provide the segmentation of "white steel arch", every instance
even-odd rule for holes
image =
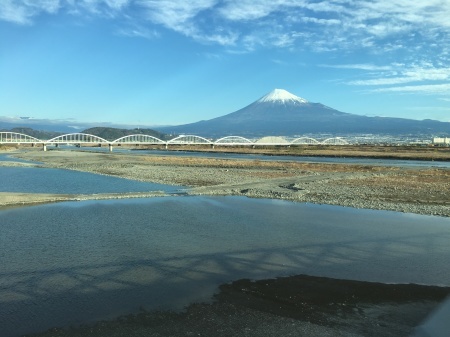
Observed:
[[[321,143],[317,140],[313,138],[309,137],[300,137],[295,139],[290,143],[293,144],[305,144],[309,145],[314,144],[319,144]]]
[[[116,143],[125,144],[129,143],[136,144],[162,144],[166,143],[162,140],[155,137],[149,135],[139,134],[132,134],[134,135],[130,135],[124,136],[113,141],[112,143]]]
[[[41,140],[25,134],[7,131],[4,131],[0,133],[0,144],[4,144],[8,143],[13,144],[30,143],[53,144],[94,144],[105,143],[110,145],[115,144],[124,144],[128,143],[133,144],[186,144],[199,145],[203,144],[218,145],[286,145],[311,144],[334,145],[349,145],[350,143],[341,137],[334,137],[325,139],[321,142],[311,137],[301,137],[289,142],[286,138],[279,136],[269,136],[261,138],[255,141],[239,136],[227,136],[214,141],[205,138],[200,136],[192,135],[181,135],[168,141],[164,141],[153,136],[141,134],[136,134],[124,136],[113,141],[108,141],[101,137],[90,134],[80,133],[74,133],[61,135],[48,140]]]
[[[328,138],[321,142],[321,144],[326,145],[347,145],[349,144],[346,140],[339,137],[334,137],[332,138]]]
[[[174,144],[213,144],[211,141],[205,138],[199,136],[193,135],[182,135],[168,141],[167,143]]]
[[[69,134],[66,134],[58,136],[47,141],[47,143],[69,144],[92,143],[110,143],[110,142],[100,137],[94,135],[81,133],[73,133]]]
[[[17,144],[24,143],[42,143],[42,141],[38,139],[28,135],[20,133],[12,132],[0,132],[0,143],[13,143]]]
[[[254,143],[250,140],[246,138],[239,136],[226,136],[215,141],[214,144],[221,145],[247,145],[252,144]]]

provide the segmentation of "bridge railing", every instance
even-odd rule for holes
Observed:
[[[253,141],[249,140],[249,139],[239,136],[226,136],[215,141],[214,144],[217,145],[235,145],[239,146],[244,145],[252,145],[254,144]]]
[[[0,132],[0,143],[9,143],[13,144],[30,143],[42,143],[42,141],[38,139],[28,135],[20,133],[12,132]]]
[[[297,138],[292,141],[291,144],[296,145],[308,145],[319,144],[321,143],[317,140],[313,138],[309,137],[299,137],[301,138]]]
[[[328,138],[321,142],[322,145],[347,145],[349,144],[346,140],[341,138],[342,137],[334,137],[332,138]]]
[[[214,144],[209,140],[203,137],[198,136],[194,135],[182,135],[168,141],[167,144]]]
[[[149,135],[139,134],[134,134],[132,135],[128,135],[117,139],[111,142],[113,144],[117,143],[124,144],[165,144],[165,141]]]
[[[49,144],[55,143],[60,144],[82,144],[94,143],[98,144],[99,143],[105,143],[109,144],[110,142],[98,136],[93,135],[89,134],[79,133],[70,133],[72,134],[67,134],[55,137],[45,142]]]

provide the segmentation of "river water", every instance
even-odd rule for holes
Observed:
[[[115,193],[137,192],[162,191],[170,193],[179,191],[183,187],[152,183],[142,182],[102,175],[98,175],[90,173],[58,169],[27,167],[0,167],[1,180],[0,187],[0,192],[45,193],[76,194]]]
[[[192,302],[209,300],[219,284],[242,278],[256,279],[299,274],[384,282],[450,285],[450,219],[446,218],[383,211],[363,210],[334,206],[303,204],[283,201],[240,197],[200,197],[173,196],[143,199],[68,202],[21,208],[4,209],[0,211],[0,335],[7,337],[45,330],[55,326],[67,326],[111,318],[145,309],[180,309]],[[89,193],[102,193],[109,185],[124,184],[113,191],[131,188],[144,191],[164,188],[122,179],[63,170],[31,169],[14,168],[20,176],[14,177],[17,190],[46,192],[44,181],[49,183],[47,192],[54,191],[50,180],[57,179],[59,186],[71,180],[69,188],[89,185]],[[2,178],[0,186],[6,186],[3,173],[4,167],[0,171]],[[81,193],[87,193],[83,187],[78,187]]]

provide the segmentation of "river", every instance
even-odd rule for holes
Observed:
[[[144,199],[68,202],[0,210],[0,308],[1,336],[9,337],[45,330],[54,326],[67,326],[111,318],[145,309],[180,309],[191,303],[209,300],[219,284],[242,278],[257,279],[299,274],[394,283],[414,283],[450,286],[450,218],[445,218],[383,211],[363,210],[334,206],[305,204],[274,200],[239,197],[202,197],[172,196]],[[81,193],[102,193],[106,190],[119,192],[133,188],[137,191],[160,190],[163,186],[73,171],[36,168],[14,168],[19,177],[10,172],[16,190],[46,193],[67,193],[66,189],[78,188]],[[2,177],[11,168],[3,167],[0,171]],[[11,189],[2,178],[1,186]],[[177,191],[178,187],[169,186],[169,191]]]
[[[292,156],[288,155],[281,156],[277,155],[248,154],[242,153],[210,152],[195,151],[161,150],[137,150],[115,147],[113,153],[120,153],[138,155],[173,156],[182,157],[201,157],[223,159],[240,159],[270,161],[287,161],[296,162],[319,163],[336,163],[353,164],[383,166],[408,167],[422,167],[445,168],[450,168],[450,161],[404,160],[397,159],[375,158],[349,157]],[[109,148],[101,147],[87,147],[82,149],[83,151],[98,152],[107,152]],[[79,148],[75,148],[70,146],[60,146],[57,150],[66,151],[79,151]]]

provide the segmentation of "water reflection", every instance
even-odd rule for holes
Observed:
[[[159,308],[180,308],[195,301],[208,300],[218,284],[245,277],[254,279],[304,273],[314,275],[375,281],[450,285],[450,245],[450,219],[376,211],[362,211],[339,207],[298,204],[288,202],[230,197],[221,198],[171,197],[144,200],[95,201],[49,205],[10,210],[0,212],[2,235],[0,239],[0,321],[5,322],[6,336],[45,329],[55,325],[62,326],[117,316],[138,310],[140,306],[150,309]]]

